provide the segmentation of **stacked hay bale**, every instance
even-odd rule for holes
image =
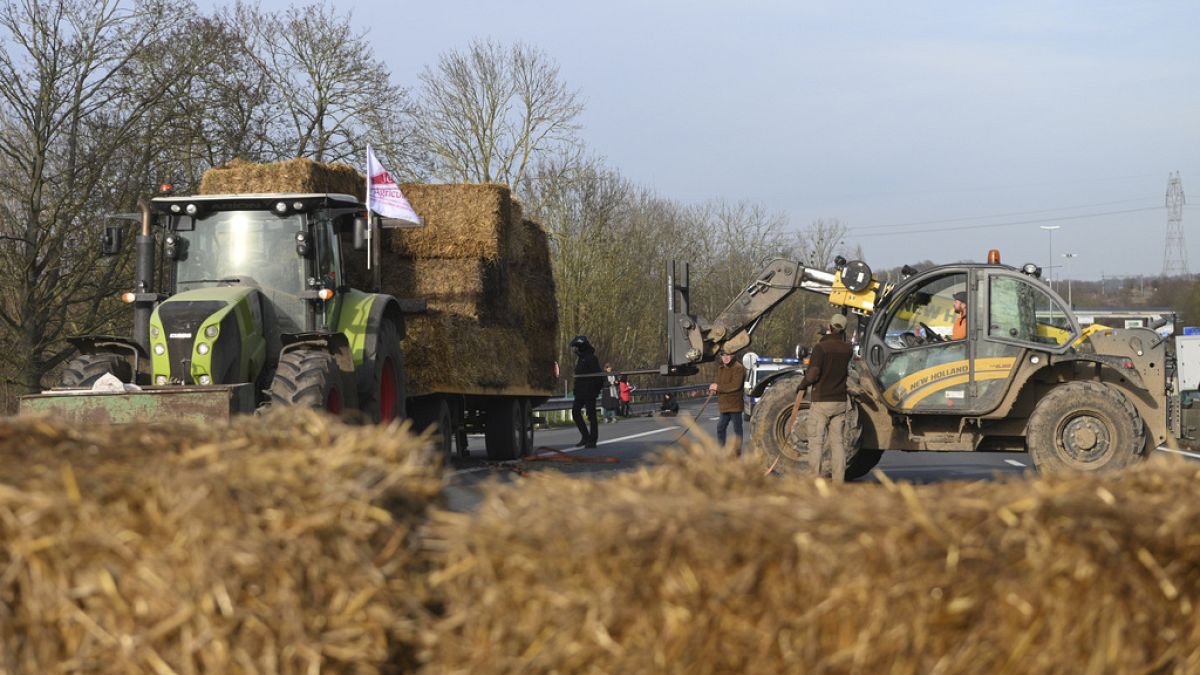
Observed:
[[[410,395],[438,391],[475,391],[481,388],[547,391],[554,389],[553,365],[556,352],[557,312],[547,233],[536,223],[523,218],[521,207],[505,186],[493,184],[406,184],[401,188],[416,212],[425,220],[423,228],[383,230],[382,291],[403,298],[427,299],[429,313],[408,316],[404,353]],[[365,264],[354,264],[358,275],[366,274]]]
[[[518,487],[492,486],[476,518],[439,515],[436,531],[447,564],[435,581],[446,610],[431,636],[429,671],[499,673],[611,672],[702,673],[927,673],[1200,672],[1200,538],[1195,533],[1200,468],[1180,463],[1144,465],[1122,476],[1031,479],[989,483],[845,485],[769,476],[707,448],[671,456],[659,467],[596,482],[547,473]]]
[[[227,428],[137,424],[114,428],[77,429],[38,419],[9,419],[0,428],[0,673],[86,672],[278,673],[404,671],[415,666],[417,629],[425,623],[427,589],[415,531],[442,487],[436,461],[425,442],[387,427],[348,427],[310,412],[290,408],[267,420],[247,417]]]
[[[297,193],[337,193],[355,196],[362,200],[365,195],[365,180],[354,167],[344,164],[319,163],[304,157],[280,162],[263,164],[234,160],[222,167],[215,167],[208,170],[202,176],[199,193],[203,195],[288,192]]]

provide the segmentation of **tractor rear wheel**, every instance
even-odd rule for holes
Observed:
[[[1145,445],[1145,426],[1136,409],[1120,391],[1098,382],[1071,382],[1055,388],[1038,403],[1029,419],[1026,435],[1026,446],[1036,468],[1042,473],[1087,472],[1121,469],[1139,460]]]
[[[298,349],[281,355],[269,392],[271,403],[275,405],[292,405],[308,407],[339,415],[343,412],[344,400],[340,373],[335,358],[327,352],[307,349]]]
[[[504,397],[493,400],[486,409],[485,433],[486,453],[490,460],[510,460],[519,458],[523,450],[526,423],[522,415],[524,409],[519,399]]]
[[[808,406],[803,402],[796,415],[796,427],[789,437],[787,430],[792,418],[792,410],[800,376],[778,379],[768,388],[755,406],[751,419],[750,440],[750,452],[760,460],[765,467],[773,467],[773,471],[784,474],[800,474],[808,471],[808,453],[807,430]],[[852,406],[848,413],[845,426],[846,468],[844,475],[845,480],[854,480],[867,474],[878,463],[883,451],[860,448],[862,432],[857,406]]]
[[[367,361],[374,365],[369,390],[359,392],[362,410],[376,423],[386,423],[406,417],[406,403],[402,353],[400,347],[399,331],[393,321],[384,321],[381,325],[374,353]]]
[[[66,388],[89,388],[105,374],[112,374],[123,382],[132,382],[132,370],[128,362],[119,355],[110,353],[97,353],[93,354],[81,354],[72,359],[67,365],[61,375],[59,386]]]

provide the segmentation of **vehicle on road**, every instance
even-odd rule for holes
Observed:
[[[851,414],[847,425],[848,479],[863,476],[878,462],[884,449],[943,451],[1027,451],[1039,471],[1093,471],[1125,467],[1196,426],[1183,417],[1175,369],[1173,342],[1149,327],[1124,329],[1095,325],[1083,329],[1067,305],[1040,277],[1040,269],[1030,263],[1017,269],[1000,263],[999,251],[992,250],[986,263],[962,262],[921,271],[906,267],[904,278],[895,284],[875,280],[867,263],[838,258],[833,273],[784,259],[771,261],[713,321],[689,313],[689,271],[686,263],[673,263],[669,271],[668,362],[661,369],[664,374],[686,375],[724,349],[748,347],[756,322],[798,288],[824,295],[845,313],[858,318],[847,331],[857,347],[850,374]],[[807,467],[804,433],[788,434],[793,415],[806,416],[807,404],[796,405],[799,374],[790,373],[774,381],[758,401],[751,422],[750,447],[784,470]],[[967,338],[949,339],[954,294],[967,293]]]
[[[785,374],[795,372],[803,374],[804,359],[797,357],[761,357],[753,352],[747,352],[742,359],[742,365],[746,372],[744,384],[744,404],[743,415],[745,420],[751,419],[754,407],[762,396],[764,391],[776,380]]]

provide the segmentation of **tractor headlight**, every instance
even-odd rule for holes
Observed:
[[[194,216],[198,211],[198,207],[193,203],[188,203],[185,208],[186,214]]]
[[[197,382],[201,385],[207,385],[211,384],[211,378],[207,375],[200,375]]]
[[[156,338],[160,336],[160,331],[157,326],[150,326],[150,334],[152,338]]]
[[[163,375],[157,375],[154,382],[158,385],[166,385],[168,381],[167,376]]]
[[[209,345],[206,343],[200,342],[197,347],[197,352],[201,355],[207,355],[209,352]]]
[[[288,208],[287,204],[282,201],[275,203],[274,210],[279,214],[284,214],[287,212]]]
[[[160,356],[164,355],[166,350],[164,345],[162,343],[158,343],[154,345],[154,353]]]
[[[205,336],[211,338],[215,338],[218,333],[218,329],[217,325],[213,324],[205,328],[204,332]]]

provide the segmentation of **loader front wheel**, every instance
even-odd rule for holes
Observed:
[[[294,405],[323,410],[334,415],[342,415],[344,402],[340,373],[335,358],[327,352],[305,349],[298,349],[281,355],[269,392],[271,403],[275,405]]]
[[[131,368],[127,360],[116,354],[108,353],[97,353],[95,354],[81,354],[72,359],[65,368],[60,377],[60,387],[73,389],[90,388],[94,385],[96,381],[106,374],[112,374],[122,381],[129,383],[133,381]]]
[[[798,474],[808,471],[808,451],[807,432],[808,404],[803,402],[796,414],[795,427],[789,436],[788,429],[800,376],[778,379],[768,388],[755,406],[751,419],[750,439],[751,453],[766,467],[779,474]],[[860,448],[862,433],[857,406],[852,406],[848,413],[845,426],[846,468],[844,475],[846,480],[854,480],[867,474],[880,460],[883,451]]]
[[[1055,388],[1038,403],[1029,419],[1026,435],[1026,446],[1036,468],[1042,473],[1089,472],[1121,469],[1139,460],[1145,444],[1145,426],[1136,409],[1121,392],[1104,384],[1095,382],[1071,382]]]

